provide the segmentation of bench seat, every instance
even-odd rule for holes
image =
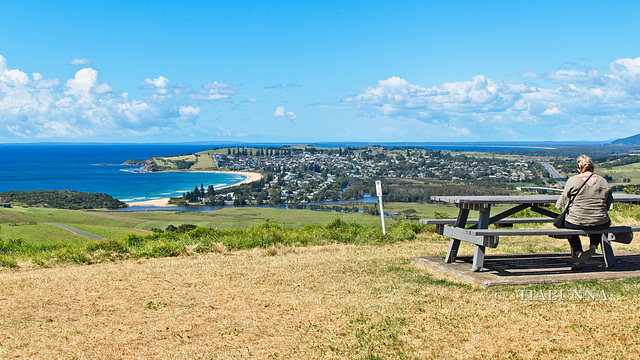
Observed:
[[[556,238],[568,238],[573,235],[585,236],[592,234],[603,234],[601,244],[606,265],[611,266],[615,266],[615,258],[609,242],[613,241],[628,244],[633,240],[633,232],[640,231],[640,226],[613,226],[603,230],[582,230],[558,228],[522,229],[464,229],[449,225],[445,225],[443,231],[443,235],[453,239],[462,240],[483,247],[497,248],[500,236],[550,236]],[[480,271],[475,268],[474,271]]]
[[[558,228],[518,229],[464,229],[451,226],[444,226],[443,235],[454,238],[466,241],[479,245],[495,248],[499,241],[499,236],[549,236],[559,238],[567,238],[573,235],[585,236],[591,234],[608,234],[608,241],[614,241],[629,244],[633,238],[633,232],[640,231],[640,226],[613,226],[603,230],[588,230],[590,231],[572,229]]]
[[[504,218],[497,221],[493,224],[502,227],[511,227],[515,224],[540,223],[552,223],[554,220],[554,218],[546,217],[528,217],[524,218]],[[436,225],[436,233],[443,236],[444,225],[453,225],[456,223],[456,219],[450,218],[448,219],[423,219],[419,220],[419,223],[429,225]],[[471,225],[475,225],[480,221],[476,218],[474,219],[467,219],[466,223]]]

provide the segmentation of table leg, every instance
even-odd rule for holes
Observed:
[[[460,240],[454,239],[452,237],[445,259],[445,263],[453,263],[456,259],[460,243]],[[460,209],[456,222],[455,226],[464,228],[468,217],[469,211],[468,209]]]
[[[472,271],[477,272],[482,270],[485,255],[486,247],[484,246],[476,245],[474,251],[473,263],[472,267]],[[481,229],[487,229],[489,224],[490,214],[490,207],[480,210],[479,217],[478,228]]]
[[[615,256],[612,249],[610,242],[608,240],[608,234],[602,234],[601,243],[601,247],[606,267],[612,267],[616,266],[616,263]]]
[[[477,272],[481,271],[483,267],[484,258],[485,254],[485,246],[476,245],[475,247],[473,260],[472,271]]]
[[[486,207],[486,208],[479,211],[479,214],[478,229],[487,229],[489,225],[490,217],[490,207]]]

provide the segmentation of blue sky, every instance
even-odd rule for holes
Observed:
[[[271,142],[368,141],[374,142],[435,141],[603,141],[640,134],[640,1],[401,1],[261,1],[25,1],[3,2],[0,13],[0,143],[56,141],[73,142],[159,142],[218,141]]]

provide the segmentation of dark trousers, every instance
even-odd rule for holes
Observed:
[[[586,226],[578,225],[565,221],[565,228],[569,229],[588,230],[602,230],[607,229],[610,225],[610,220],[605,223],[593,226]],[[580,239],[578,235],[572,235],[568,240],[571,247],[573,253],[582,252],[582,247]],[[596,247],[601,242],[602,234],[589,234],[590,241],[590,245]]]

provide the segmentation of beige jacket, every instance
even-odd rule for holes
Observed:
[[[592,173],[586,172],[569,178],[562,195],[558,200],[555,207],[562,211],[567,205],[569,201],[569,196],[575,196],[566,217],[567,221],[576,225],[587,226],[593,226],[605,223],[609,220],[608,212],[613,202],[612,191],[606,180],[600,176],[594,174],[580,191],[577,197],[575,194],[585,181]]]

